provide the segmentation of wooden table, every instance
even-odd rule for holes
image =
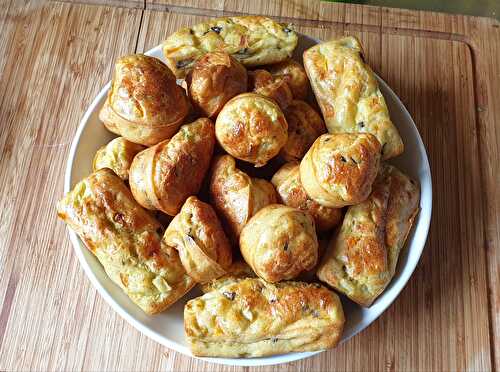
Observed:
[[[414,118],[429,153],[433,179],[434,205],[431,230],[425,251],[415,273],[395,303],[369,328],[336,349],[299,362],[259,370],[297,369],[304,370],[500,370],[500,164],[499,152],[500,130],[500,23],[490,19],[302,0],[127,0],[92,0],[93,5],[69,2],[1,0],[0,7],[0,370],[153,370],[214,370],[215,366],[173,352],[146,338],[124,321],[102,300],[82,271],[72,250],[64,224],[56,219],[55,203],[62,196],[64,171],[70,143],[85,109],[110,76],[114,58],[124,54],[146,50],[156,45],[181,25],[188,25],[216,15],[249,13],[264,14],[295,23],[299,31],[324,39],[341,34],[359,35],[366,47],[369,62],[399,95]],[[241,368],[217,367],[228,371]]]

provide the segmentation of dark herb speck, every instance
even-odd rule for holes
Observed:
[[[235,292],[229,292],[225,291],[224,293],[223,291],[223,295],[227,298],[232,301],[235,298],[236,294]]]
[[[293,30],[287,27],[286,27],[282,29],[284,30],[283,31],[286,33],[291,33]]]
[[[271,337],[271,339],[270,339],[272,343],[275,343],[279,340],[275,337]]]
[[[211,30],[216,33],[219,34],[220,34],[221,30],[222,32],[222,27],[218,26],[215,26],[211,27]]]
[[[357,166],[358,162],[353,158],[351,158],[352,162],[354,162]]]
[[[187,59],[189,60],[177,61],[176,64],[176,68],[183,69],[181,68],[185,68],[194,62],[193,61],[192,59]]]
[[[364,128],[365,125],[363,121],[361,123],[360,121],[357,125],[361,128]]]
[[[285,242],[285,244],[283,248],[284,251],[287,251],[288,249],[288,242]]]
[[[341,161],[345,163],[346,162],[347,162],[346,158],[343,156],[341,156]]]

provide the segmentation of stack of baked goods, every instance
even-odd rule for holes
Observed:
[[[341,338],[345,319],[338,292],[362,306],[369,306],[382,293],[394,275],[398,257],[419,208],[419,186],[400,170],[384,161],[403,153],[403,142],[391,119],[374,74],[365,61],[360,41],[351,36],[318,44],[303,52],[304,66],[291,59],[299,38],[289,25],[283,25],[263,16],[225,17],[177,31],[162,44],[166,63],[138,53],[117,59],[111,88],[99,115],[102,123],[118,137],[95,153],[94,172],[77,184],[58,204],[58,213],[102,264],[107,274],[147,315],[164,311],[198,284],[204,294],[187,302],[184,309],[185,334],[194,356],[249,357],[333,348]]]

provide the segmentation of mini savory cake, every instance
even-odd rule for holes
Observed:
[[[309,86],[310,86],[308,78],[304,69],[299,63],[291,59],[288,59],[282,62],[268,66],[267,65],[267,69],[273,76],[282,77],[287,82],[290,88],[294,98],[298,100],[304,100],[307,98],[309,91]]]
[[[283,77],[275,77],[267,71],[262,69],[260,69],[249,72],[249,91],[268,97],[274,100],[280,107],[283,111],[292,102],[293,98],[292,92],[289,86]]]
[[[341,338],[345,321],[343,310],[339,297],[333,292],[318,284],[310,284],[299,282],[287,282],[272,284],[257,278],[249,278],[225,285],[188,302],[184,309],[184,327],[187,340],[193,354],[197,356],[216,357],[256,357],[293,352],[324,350],[335,347]]]
[[[384,164],[373,186],[373,190],[369,198],[360,204],[348,208],[339,234],[333,239],[317,272],[318,278],[346,295],[354,301],[363,306],[370,306],[373,302],[384,290],[394,275],[399,254],[405,242],[419,208],[420,189],[418,185],[395,167]]]
[[[167,245],[173,247],[178,251],[182,263],[187,272],[193,279],[199,283],[205,283],[224,275],[231,264],[232,260],[232,253],[230,244],[225,235],[221,225],[213,208],[208,204],[202,202],[193,195],[187,199],[182,208],[169,225],[165,233],[163,240]]]
[[[280,62],[290,57],[297,45],[298,36],[289,26],[280,24],[269,18],[261,16],[242,16],[238,17],[225,17],[211,20],[196,25],[190,28],[183,28],[168,37],[163,44],[163,52],[168,66],[178,78],[184,78],[195,62],[208,52],[223,51],[231,55],[247,67],[265,65]]]
[[[283,111],[288,124],[288,141],[281,150],[280,155],[283,160],[288,161],[300,161],[310,147],[318,137],[326,132],[326,127],[321,117],[310,105],[303,101],[295,100]]]
[[[206,283],[202,284],[200,287],[203,293],[207,293],[211,291],[219,288],[225,285],[241,280],[248,278],[255,278],[256,275],[249,265],[244,261],[236,261],[228,268],[226,274],[216,279]]]
[[[245,260],[259,277],[269,282],[276,282],[293,279],[303,271],[310,270],[316,265],[318,258],[318,243],[313,219],[309,213],[294,208],[279,204],[273,204],[263,208],[252,217],[248,223],[244,226],[240,236],[240,250]]]
[[[168,215],[175,216],[187,198],[197,193],[201,187],[205,174],[209,168],[215,142],[214,127],[213,123],[207,118],[201,118],[190,124],[183,125],[177,133],[169,140],[164,141],[137,154],[132,163],[129,174],[130,188],[136,200],[144,207],[151,210],[160,210]]]
[[[308,196],[303,187],[300,180],[299,162],[290,162],[282,166],[274,175],[271,181],[279,195],[283,204],[308,212],[313,217],[317,231],[327,231],[338,225],[342,217],[342,210],[339,208],[332,208],[323,206],[313,200]]]
[[[270,204],[276,203],[278,199],[276,192],[272,184],[265,180],[257,178],[252,178],[242,171],[237,168],[234,158],[228,155],[223,155],[215,160],[212,168],[209,186],[210,202],[226,226],[230,238],[232,239],[233,243],[238,241],[242,228],[254,214],[262,208]]]
[[[132,142],[149,146],[154,145],[172,136],[177,130],[188,113],[189,109],[189,103],[184,90],[176,84],[176,78],[165,64],[158,59],[140,54],[135,54],[119,58],[116,63],[111,87],[106,101],[98,116],[108,130],[119,135]]]
[[[212,52],[205,55],[195,63],[193,70],[188,75],[187,82],[189,95],[195,109],[204,116],[211,118],[216,117],[227,101],[239,94],[246,92],[247,88],[247,72],[244,66],[228,54],[224,52]]]
[[[280,108],[273,100],[257,94],[245,93],[232,98],[222,109],[217,118],[215,128],[217,140],[225,151],[234,157],[251,163],[258,167],[265,165],[270,159],[277,155],[288,139],[288,125],[284,115]]]
[[[76,232],[87,247],[99,260],[110,279],[118,285],[145,313],[152,314],[163,311],[190,290],[196,283],[186,273],[176,251],[172,248],[161,244],[161,237],[158,232],[161,228],[159,223],[135,201],[124,182],[110,169],[103,169],[95,172],[77,184],[57,205],[58,216],[62,219]]]
[[[122,180],[128,180],[129,176],[129,171],[132,161],[136,154],[145,149],[142,145],[131,142],[122,137],[118,137],[109,142],[108,144],[100,148],[96,153],[93,160],[93,170],[96,171],[100,169],[107,168],[112,169]]]
[[[368,197],[371,191],[372,184],[378,173],[380,161],[380,144],[372,134],[345,133],[341,134],[324,134],[316,140],[300,163],[300,178],[307,195],[323,206],[337,208],[360,203]]]
[[[328,129],[329,133],[358,132],[370,133],[376,136],[382,147],[382,159],[389,159],[402,153],[404,146],[397,129],[391,121],[386,103],[380,90],[374,73],[364,61],[362,46],[357,38],[350,36],[316,45],[305,51],[303,56],[305,68]]]

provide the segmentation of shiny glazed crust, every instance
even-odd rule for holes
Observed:
[[[208,52],[223,51],[231,55],[246,66],[253,66],[270,64],[280,62],[291,56],[298,42],[298,36],[289,26],[280,24],[269,18],[261,16],[243,16],[239,17],[225,17],[198,24],[190,28],[183,28],[168,37],[163,44],[163,51],[168,66],[178,78],[184,78],[195,62]]]
[[[290,162],[282,166],[274,175],[271,181],[279,195],[282,203],[288,206],[296,208],[309,213],[313,217],[317,231],[327,231],[338,225],[342,217],[342,210],[339,208],[331,208],[323,206],[311,199],[305,191],[300,180],[299,162]]]
[[[298,282],[268,283],[260,278],[242,280],[226,285],[188,302],[184,309],[184,325],[186,337],[193,354],[197,356],[226,357],[257,357],[292,352],[321,350],[335,347],[341,338],[345,320],[341,302],[335,293],[317,284],[309,284]]]
[[[100,169],[107,168],[113,170],[122,180],[128,180],[130,166],[136,154],[145,149],[144,146],[131,142],[122,137],[118,137],[109,142],[108,144],[100,148],[96,153],[93,160],[93,170],[96,171]]]
[[[140,54],[136,54],[119,58],[116,63],[111,87],[106,101],[99,114],[99,118],[110,131],[122,136],[132,142],[150,146],[171,137],[177,130],[188,113],[189,109],[189,104],[184,90],[176,84],[175,77],[165,64],[158,59]]]
[[[284,114],[276,103],[270,99],[261,95],[250,93],[245,93],[232,98],[223,108],[216,119],[216,138],[225,151],[236,158],[253,163],[257,167],[265,165],[270,159],[277,155],[288,139],[288,126]]]
[[[273,76],[282,77],[286,81],[290,88],[293,95],[294,99],[301,100],[305,100],[308,95],[310,86],[308,78],[304,69],[299,63],[291,59],[284,60],[285,61],[265,67]]]
[[[190,196],[196,194],[200,188],[205,175],[209,167],[215,141],[213,122],[206,118],[201,118],[190,124],[185,125],[169,140],[164,141],[137,154],[132,163],[129,174],[129,179],[131,190],[135,198],[143,207],[153,210],[160,210],[169,215],[173,216],[177,214],[185,200]]]
[[[300,163],[300,178],[303,186],[309,196],[318,203],[324,206],[337,208],[362,202],[369,196],[372,184],[378,174],[380,159],[380,144],[372,134],[344,133],[342,134],[324,134],[315,141]]]
[[[281,158],[286,161],[300,161],[316,139],[318,137],[326,132],[326,127],[321,117],[310,105],[303,101],[297,100],[293,100],[284,112],[288,125],[288,140],[284,147],[280,151]]]
[[[273,204],[263,208],[252,217],[248,223],[244,226],[240,236],[240,250],[245,260],[258,276],[269,282],[276,282],[293,279],[303,271],[310,270],[316,265],[318,258],[318,243],[313,219],[309,214],[298,209],[278,204]]]
[[[370,306],[373,302],[384,290],[394,275],[399,254],[404,244],[419,209],[420,187],[396,168],[389,165],[384,165],[373,186],[373,190],[369,198],[362,203],[348,208],[340,232],[333,240],[317,272],[318,278],[346,295],[354,301],[363,306]]]
[[[80,237],[87,247],[98,259],[103,266],[108,276],[129,296],[132,301],[148,314],[160,313],[194,287],[195,282],[187,275],[175,250],[162,244],[158,231],[161,225],[138,205],[121,179],[109,169],[102,169],[92,174],[77,184],[57,205],[58,216],[66,222]]]
[[[180,211],[174,218],[167,228],[163,240],[165,244],[174,247],[179,253],[181,261],[188,274],[199,283],[204,283],[212,280],[224,275],[231,264],[232,260],[232,256],[231,247],[226,237],[215,212],[210,205],[202,202],[194,196],[190,196],[186,201]]]
[[[195,109],[204,116],[212,118],[218,114],[226,102],[237,95],[246,92],[247,86],[247,72],[244,66],[231,56],[224,52],[212,52],[205,55],[197,61],[187,78],[189,95]]]
[[[359,40],[351,36],[315,45],[304,52],[304,66],[321,110],[329,133],[356,132],[363,132],[370,133],[376,136],[382,146],[382,158],[387,159],[401,154],[404,148],[402,140],[396,128],[390,118],[386,103],[382,94],[379,89],[377,80],[373,72],[363,59],[363,52]]]
[[[233,243],[238,241],[242,228],[255,213],[267,205],[277,202],[278,198],[275,190],[272,184],[266,180],[250,177],[245,173],[237,168],[234,158],[228,155],[223,155],[215,160],[212,167],[209,188],[211,205],[213,206],[227,228],[227,231]]]
[[[249,72],[249,91],[253,91],[254,93],[262,95],[272,99],[277,103],[282,110],[286,109],[293,99],[292,91],[283,77],[275,77],[265,70],[260,69]]]
[[[255,278],[256,275],[250,266],[244,261],[237,261],[232,263],[230,267],[227,270],[226,274],[218,278],[206,283],[200,285],[200,289],[205,293],[207,293],[231,283],[248,278]]]

